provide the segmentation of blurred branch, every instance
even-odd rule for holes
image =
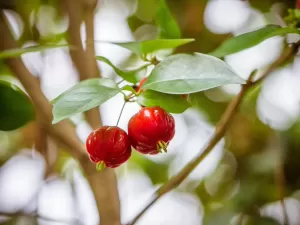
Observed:
[[[77,224],[76,220],[60,220],[51,218],[46,216],[40,215],[37,213],[25,213],[21,212],[13,213],[8,213],[0,212],[0,216],[3,217],[7,217],[11,218],[23,216],[33,217],[34,218],[44,220],[49,222],[53,222],[67,224]]]
[[[259,79],[253,82],[253,78],[255,74],[255,72],[250,75],[246,83],[242,87],[241,91],[239,93],[232,101],[228,106],[225,111],[217,125],[214,133],[199,155],[198,155],[183,168],[178,174],[173,177],[166,183],[161,186],[155,193],[150,201],[145,207],[132,221],[129,225],[134,225],[154,203],[158,200],[164,195],[172,190],[182,183],[182,182],[205,158],[213,149],[216,145],[222,138],[226,132],[229,125],[238,109],[238,108],[242,101],[248,90],[261,82],[272,72],[279,66],[297,53],[300,45],[300,42],[297,42],[290,47],[285,51],[282,54],[278,59],[265,70]]]
[[[41,127],[37,121],[35,128],[36,129],[35,142],[35,149],[44,156],[46,162],[48,165],[47,148],[47,134],[45,130],[42,126]]]
[[[69,42],[71,46],[75,46],[75,48],[70,50],[71,57],[79,73],[80,80],[84,80],[101,76],[95,58],[94,37],[94,13],[97,2],[97,0],[86,0],[82,1],[64,0],[64,5],[69,17],[69,26],[68,30],[69,36]],[[106,169],[106,176],[103,177],[101,183],[95,180],[100,191],[97,192],[102,194],[94,197],[98,198],[97,204],[101,220],[101,224],[108,225],[115,223],[116,224],[120,224],[120,205],[117,186],[116,176],[113,169]],[[102,124],[99,107],[97,107],[85,112],[86,118],[92,128],[96,129],[103,125]],[[86,41],[87,45],[85,50],[84,50],[80,33],[80,27],[83,19],[85,23]],[[95,175],[95,179],[98,179]]]
[[[95,173],[95,165],[91,163],[86,153],[84,145],[77,136],[74,128],[69,120],[62,121],[55,125],[51,124],[52,118],[52,107],[42,92],[37,79],[30,73],[21,60],[19,57],[13,58],[6,59],[6,63],[13,73],[17,76],[35,105],[38,117],[42,118],[41,123],[44,129],[58,141],[64,144],[67,148],[72,156],[79,161],[86,175],[88,181],[94,194],[95,198],[101,218],[101,225],[119,225],[120,223],[119,201],[117,193],[116,179],[113,170],[109,169],[104,170],[102,173]],[[12,34],[6,22],[2,11],[0,11],[0,51],[19,47],[17,43],[14,39]]]
[[[99,77],[100,73],[96,63],[94,46],[93,42],[94,38],[94,9],[97,2],[98,1],[94,1],[94,5],[88,4],[84,4],[84,1],[64,0],[64,5],[69,17],[69,26],[68,30],[69,36],[69,42],[71,46],[75,46],[75,48],[70,50],[70,54],[73,62],[77,69],[79,74],[80,80],[85,80],[91,78]],[[102,124],[99,110],[99,106],[90,110],[85,113],[87,120],[93,129],[99,128]],[[83,47],[82,42],[80,31],[81,23],[84,17],[85,18],[86,32],[86,36],[88,43],[85,51]]]

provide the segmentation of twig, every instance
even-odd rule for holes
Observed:
[[[274,63],[270,65],[257,81],[252,82],[252,80],[254,73],[250,76],[245,85],[243,85],[241,90],[238,95],[234,98],[225,111],[216,127],[215,132],[199,155],[198,155],[183,168],[178,174],[173,177],[166,183],[161,186],[155,193],[152,197],[150,201],[145,207],[132,221],[129,225],[134,225],[153,204],[158,200],[165,194],[169,192],[179,185],[203,160],[212,150],[215,146],[221,139],[224,135],[233,117],[237,111],[240,104],[243,98],[249,89],[259,83],[269,75],[272,71],[283,63],[292,56],[296,54],[299,48],[300,42],[298,42],[291,47],[286,50]]]
[[[77,136],[74,128],[69,120],[62,121],[55,125],[51,125],[52,117],[52,107],[42,92],[37,80],[32,75],[25,66],[19,57],[7,59],[5,62],[11,70],[18,78],[31,98],[36,108],[37,113],[40,118],[42,118],[41,125],[47,130],[48,134],[54,137],[58,141],[64,144],[71,155],[79,161],[86,175],[86,177],[94,194],[98,209],[101,216],[101,225],[119,225],[120,218],[119,201],[116,183],[116,178],[113,170],[107,169],[100,173],[93,173],[95,170],[95,165],[91,163],[86,153],[84,145]],[[2,11],[0,11],[0,51],[19,47],[17,43],[14,39],[12,34],[6,22]]]

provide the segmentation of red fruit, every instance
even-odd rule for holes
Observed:
[[[114,168],[120,165],[129,159],[131,155],[131,148],[129,140],[127,133],[123,130],[117,127],[111,126],[104,126],[92,132],[88,137],[86,141],[86,147],[90,157],[91,161],[98,164],[100,163],[107,167]]]
[[[296,4],[296,8],[299,9],[300,9],[300,0],[297,0]]]
[[[146,81],[147,79],[147,77],[143,78],[140,82],[140,83],[136,89],[136,92],[140,91],[141,88]]]
[[[128,124],[128,135],[131,143],[134,148],[138,151],[144,154],[158,154],[162,150],[166,151],[166,149],[170,141],[174,137],[175,131],[175,122],[173,116],[160,107],[157,106],[153,107],[144,107],[136,114],[131,118]]]

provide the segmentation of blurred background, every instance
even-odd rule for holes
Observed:
[[[246,225],[300,224],[300,83],[300,59],[298,55],[294,60],[275,71],[257,88],[247,96],[224,138],[186,180],[175,190],[163,197],[139,220],[138,225],[210,225],[229,224]],[[65,224],[92,225],[99,224],[99,217],[93,194],[79,165],[63,148],[50,139],[48,145],[47,160],[36,149],[36,137],[40,134],[34,121],[19,129],[8,132],[0,131],[0,223],[24,225],[30,224],[53,225]],[[117,169],[118,185],[121,204],[121,217],[123,224],[131,220],[141,209],[155,190],[181,169],[196,155],[212,134],[215,126],[227,105],[240,89],[240,85],[227,85],[222,87],[190,95],[189,98],[193,106],[182,114],[174,114],[176,125],[176,134],[169,147],[168,153],[156,156],[146,156],[134,152],[129,161]],[[284,25],[283,17],[287,14],[287,8],[295,8],[296,0],[169,0],[167,2],[172,14],[181,28],[182,38],[196,38],[193,42],[178,48],[175,52],[195,52],[208,53],[215,49],[225,40],[231,37],[263,27],[268,24]],[[141,41],[156,38],[158,31],[154,21],[155,13],[159,4],[159,0],[100,0],[97,5],[95,15],[95,54],[106,57],[121,68],[129,69],[139,63],[139,59],[125,49],[105,42]],[[19,4],[28,20],[14,10],[6,9],[5,14],[13,30],[15,38],[25,47],[42,43],[51,43],[62,44],[66,43],[66,33],[69,23],[68,18],[60,8],[60,2],[52,0],[27,0]],[[44,93],[50,101],[79,81],[78,73],[72,62],[67,48],[60,48],[31,53],[22,54],[22,60],[32,74],[38,78]],[[289,35],[285,37],[273,37],[252,48],[225,57],[224,61],[230,65],[245,80],[254,69],[263,69],[278,58],[284,48],[285,44],[297,41],[299,36]],[[121,94],[101,105],[101,114],[104,125],[115,125],[124,99]],[[92,129],[81,114],[72,118],[78,135],[83,143]],[[120,127],[126,130],[129,118],[139,110],[140,106],[135,103],[128,103],[120,120]],[[22,88],[20,83],[0,60],[0,79],[10,81]],[[111,68],[103,63],[98,63],[102,76],[120,80]],[[1,0],[1,4],[9,4],[16,1]],[[84,24],[82,26],[82,38],[85,46]],[[284,202],[279,200],[284,196]]]

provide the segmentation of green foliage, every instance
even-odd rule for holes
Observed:
[[[169,57],[160,63],[155,67],[145,83],[143,87],[149,89],[165,93],[174,94],[187,94],[201,91],[227,84],[243,84],[244,82],[226,63],[212,56],[198,53],[192,54],[178,54]]]
[[[172,95],[150,90],[146,90],[138,96],[137,101],[141,105],[150,107],[151,106],[159,106],[163,108],[167,111],[171,113],[182,113],[191,106],[182,96],[178,95]]]
[[[203,221],[203,225],[210,225],[229,224],[234,215],[235,217],[235,213],[229,209],[225,207],[224,207],[213,210],[208,210],[204,215]]]
[[[147,70],[147,66],[148,68],[149,64],[147,64],[137,69],[128,71],[125,71],[118,68],[110,62],[107,58],[100,56],[96,56],[96,59],[100,61],[104,62],[113,68],[116,73],[125,80],[132,83],[138,83],[141,79],[145,77]]]
[[[195,40],[193,39],[159,39],[155,40],[150,40],[139,42],[133,42],[117,43],[113,43],[115,44],[125,48],[140,56],[141,58],[145,59],[146,55],[152,53],[153,53],[159,50],[168,49],[172,49],[191,42]]]
[[[269,25],[265,27],[251,32],[250,32],[231,38],[226,41],[225,41],[214,51],[210,53],[209,54],[213,56],[221,58],[227,55],[228,55],[241,51],[259,44],[260,43],[269,38],[276,36],[284,35],[290,33],[294,33],[299,34],[299,30],[295,28],[287,27],[283,28],[279,26],[275,25]]]
[[[0,59],[5,58],[19,57],[20,56],[23,54],[31,52],[37,52],[46,50],[56,48],[67,47],[68,45],[66,44],[62,44],[64,45],[49,45],[37,46],[22,48],[11,49],[0,52]]]
[[[26,94],[14,84],[1,80],[0,81],[0,130],[5,131],[13,130],[18,128],[24,125],[35,118],[35,110],[30,100]]]
[[[256,216],[258,217],[252,217],[248,218],[247,223],[246,221],[246,225],[280,225],[280,223],[274,219],[272,218],[264,217],[260,217]]]
[[[204,93],[205,92],[199,92],[197,93],[189,94],[188,99],[188,100],[192,106],[194,108],[198,110],[205,115],[208,120],[209,121],[214,124],[216,124],[219,120],[220,119],[223,112],[225,111],[226,107],[226,102],[219,103],[211,100],[206,97]]]
[[[80,83],[74,86],[60,95],[52,101],[53,105],[53,123],[56,123],[64,119],[72,116],[79,113],[86,111],[99,105],[110,99],[121,91],[117,86],[115,82],[109,79],[100,78],[96,78],[80,82]]]
[[[122,87],[122,90],[127,91],[131,91],[129,92],[135,93],[136,92],[134,88],[133,87],[129,85],[124,85],[126,86]]]
[[[289,9],[288,11],[288,15],[284,18],[285,22],[290,26],[295,28],[299,28],[300,26],[300,9]]]
[[[165,1],[166,0],[160,0],[160,5],[158,9],[157,10],[155,19],[156,21],[156,23],[159,29],[159,38],[173,39],[177,39],[181,37],[181,34],[180,29],[177,23],[171,13]]]

